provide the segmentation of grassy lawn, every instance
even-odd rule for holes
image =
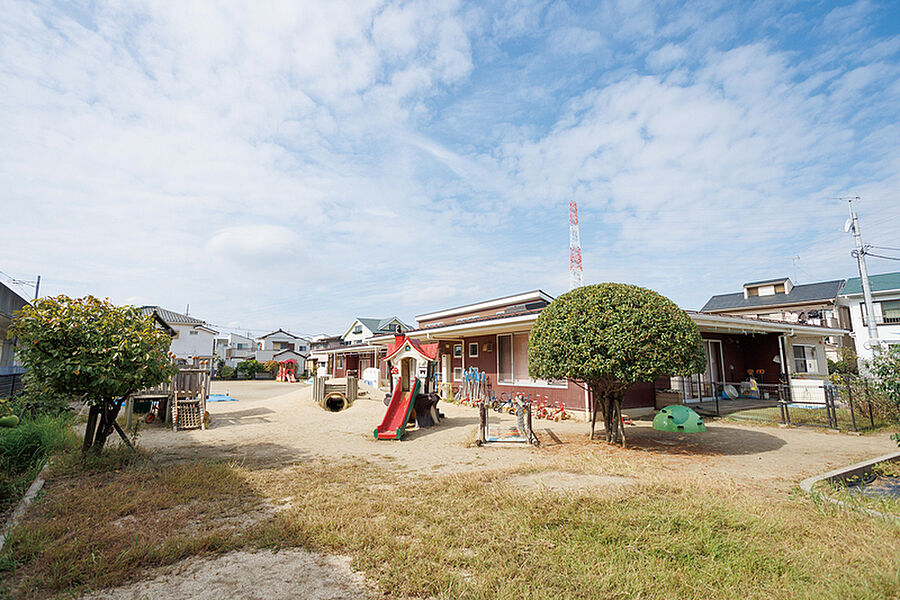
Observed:
[[[0,428],[0,517],[11,511],[43,466],[46,458],[51,453],[74,449],[79,443],[69,426],[71,418],[64,416],[54,418],[42,417],[36,420],[27,420],[12,428]]]
[[[0,573],[6,593],[15,598],[36,598],[114,585],[139,576],[142,568],[167,565],[191,555],[221,553],[238,547],[300,547],[349,555],[382,593],[397,597],[486,598],[882,598],[900,595],[900,527],[795,495],[772,494],[706,479],[648,475],[635,480],[639,483],[565,494],[510,486],[508,479],[524,470],[420,477],[364,463],[314,461],[285,468],[252,470],[216,461],[157,465],[143,458],[118,463],[114,456],[106,464],[83,467],[66,464],[50,489],[12,536],[0,560]],[[559,460],[560,470],[630,476],[644,472],[639,455],[608,463],[600,446],[590,460]]]
[[[771,423],[781,423],[781,410],[777,407],[768,407],[740,411],[729,415],[725,418],[737,421],[755,421]],[[829,422],[826,409],[789,408],[791,423],[795,425],[809,425],[827,427]],[[853,418],[849,409],[837,407],[835,411],[840,431],[853,431]],[[856,427],[858,431],[872,430],[868,412],[863,408],[857,407],[855,411]],[[878,418],[874,418],[875,430],[886,429],[895,429],[897,426]]]

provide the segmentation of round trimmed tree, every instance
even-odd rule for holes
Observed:
[[[621,407],[625,392],[633,383],[653,381],[660,376],[696,373],[705,369],[705,357],[699,331],[687,313],[667,298],[651,290],[632,285],[613,283],[604,283],[577,288],[557,298],[540,313],[531,332],[529,340],[529,374],[538,379],[571,379],[583,382],[590,389],[593,399],[591,430],[592,439],[598,413],[603,415],[607,442],[625,444],[625,436],[621,416]]]
[[[80,397],[91,406],[85,434],[84,450],[101,451],[110,434],[117,428],[116,419],[124,399],[139,390],[157,385],[167,380],[175,372],[169,352],[170,336],[157,328],[153,318],[130,306],[118,306],[91,296],[75,299],[64,296],[39,299],[16,313],[9,335],[18,339],[16,355],[29,372],[29,376],[59,393]]]

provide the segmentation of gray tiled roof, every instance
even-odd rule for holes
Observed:
[[[156,306],[143,306],[140,310],[145,315],[149,315],[155,312],[159,317],[169,324],[180,324],[201,325],[205,325],[205,321]]]
[[[396,317],[392,317],[380,319],[374,318],[365,318],[357,317],[357,320],[363,324],[367,328],[373,332],[373,334],[386,333],[392,333],[393,329],[389,327],[390,323],[395,320],[401,323],[406,330],[409,327]]]
[[[774,306],[835,299],[844,283],[843,279],[815,283],[795,285],[788,294],[781,293],[765,296],[753,296],[745,298],[743,292],[732,293],[712,296],[702,308],[701,312],[709,312],[733,309],[741,309]]]

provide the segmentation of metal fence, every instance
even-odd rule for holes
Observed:
[[[707,384],[709,396],[704,398],[694,409],[702,415],[727,417],[738,420],[765,421],[797,426],[815,426],[837,430],[858,432],[875,429],[888,423],[890,418],[883,410],[870,382],[863,378],[845,379],[839,384],[826,381],[801,387],[792,394],[790,386],[783,384],[760,384],[752,395],[739,388],[738,398],[731,398],[725,391],[726,384]]]

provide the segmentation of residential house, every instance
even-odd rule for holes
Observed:
[[[742,291],[712,296],[700,310],[705,313],[743,316],[799,324],[809,324],[847,330],[851,329],[849,305],[840,294],[845,281],[841,279],[805,284],[794,284],[787,276],[774,279],[744,283]],[[840,360],[840,347],[845,346],[852,347],[852,338],[849,334],[833,336],[826,340],[825,350],[827,357],[833,360]]]
[[[256,360],[260,362],[266,362],[272,360],[279,360],[274,357],[285,352],[291,352],[295,354],[290,357],[298,361],[298,356],[304,363],[309,350],[309,341],[304,338],[287,332],[282,329],[277,330],[257,338],[256,339],[257,348],[256,353]]]
[[[213,359],[215,354],[215,337],[218,333],[202,320],[156,306],[144,306],[139,310],[146,315],[154,315],[174,331],[169,351],[174,354],[177,361],[190,364],[195,364],[199,361]]]
[[[900,345],[900,272],[895,272],[868,276],[873,298],[874,318],[880,342],[885,346]],[[841,293],[848,303],[857,354],[862,360],[870,360],[873,355],[868,329],[868,316],[859,277],[847,279]]]
[[[338,378],[346,376],[349,371],[355,371],[360,377],[365,369],[378,366],[380,357],[384,355],[385,347],[374,348],[367,343],[372,337],[406,331],[410,327],[395,316],[381,319],[373,318],[356,318],[345,331],[341,338],[341,345],[327,350],[319,350],[317,354],[326,354],[326,371]]]
[[[0,375],[16,373],[22,370],[15,360],[15,340],[7,339],[7,334],[15,313],[30,303],[11,288],[0,282]]]
[[[327,351],[342,347],[344,344],[341,336],[330,336],[322,334],[312,338],[310,341],[310,352],[307,362],[307,370],[312,373],[316,373],[320,367],[323,373],[327,371],[329,360],[329,355]]]
[[[233,368],[239,363],[255,357],[256,347],[256,341],[248,337],[233,332],[223,336],[219,336],[215,338],[215,354],[217,358],[223,360],[226,365]]]
[[[627,391],[623,406],[632,414],[655,410],[658,395],[674,387],[686,402],[701,402],[720,392],[726,384],[739,385],[752,376],[765,390],[768,385],[774,394],[779,384],[789,385],[793,397],[810,402],[820,399],[822,381],[827,377],[827,363],[824,357],[824,342],[827,337],[843,335],[843,330],[821,326],[688,311],[700,331],[708,361],[705,373],[636,384]],[[417,317],[418,326],[405,332],[410,338],[429,343],[438,342],[438,380],[457,388],[470,366],[486,373],[494,394],[538,394],[551,402],[560,402],[576,414],[586,415],[589,407],[588,394],[580,382],[565,380],[535,380],[528,374],[528,344],[530,331],[541,312],[554,298],[540,290],[423,314]],[[381,349],[393,342],[393,335],[383,334],[368,340],[369,345]],[[390,366],[383,360],[378,362],[383,382],[387,381]]]

